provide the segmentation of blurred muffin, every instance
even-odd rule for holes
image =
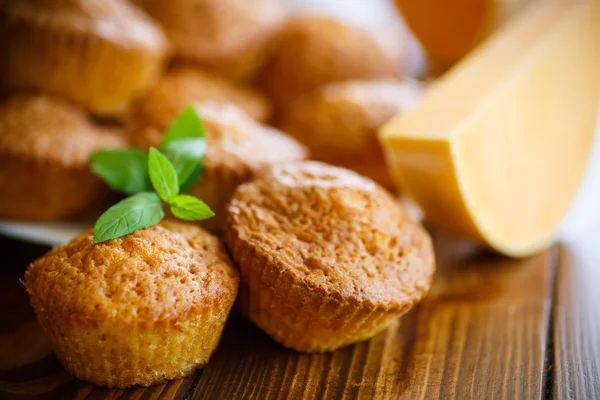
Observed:
[[[334,20],[321,17],[300,17],[293,20],[282,30],[274,53],[267,64],[262,75],[262,86],[274,102],[276,108],[282,107],[286,103],[327,83],[356,79],[373,79],[399,76],[394,63],[368,32]]]
[[[205,123],[207,140],[207,152],[203,161],[203,174],[198,183],[190,189],[189,193],[202,199],[216,213],[215,217],[199,222],[206,228],[213,232],[221,232],[225,211],[225,206],[237,186],[250,179],[258,172],[279,162],[302,160],[307,158],[308,154],[304,146],[275,129],[255,122],[245,113],[232,105],[204,102],[195,107]],[[155,130],[143,130],[134,134],[131,139],[133,144],[142,148],[158,145],[162,136]]]
[[[124,0],[107,0],[103,1],[87,0],[0,0],[0,85],[6,89],[26,89],[43,91],[62,96],[87,108],[94,113],[103,116],[120,115],[127,109],[132,99],[151,85],[159,75],[167,48],[167,42],[160,28],[147,16]]]
[[[25,285],[39,323],[51,341],[57,356],[68,372],[85,381],[108,387],[146,386],[191,374],[197,368],[204,366],[217,345],[230,310],[237,294],[238,276],[218,238],[195,226],[175,221],[167,221],[120,238],[94,244],[92,230],[86,231],[67,244],[55,248],[29,266],[25,276]]]
[[[241,276],[239,301],[243,312],[257,325],[285,347],[308,352],[327,351],[372,337],[423,298],[429,290],[434,269],[434,258],[431,240],[423,228],[411,219],[392,197],[373,182],[350,171],[316,162],[280,164],[254,180],[239,186],[228,208],[225,236],[231,253],[240,270]]]
[[[278,127],[308,146],[314,159],[349,168],[376,181],[383,186],[392,187],[393,183],[388,173],[383,154],[377,138],[377,130],[392,117],[410,107],[416,102],[419,92],[417,85],[393,80],[385,81],[351,81],[326,85],[307,95],[303,96],[282,111]]]
[[[162,25],[174,46],[177,55],[182,58],[199,63],[204,67],[234,79],[247,79],[254,75],[263,62],[271,38],[282,22],[284,14],[280,0],[175,0],[168,1],[158,0],[134,0],[138,4],[158,21]]]
[[[135,135],[160,138],[175,117],[187,106],[191,103],[211,100],[220,103],[231,103],[246,112],[249,116],[258,121],[265,121],[270,117],[271,109],[268,100],[261,94],[251,89],[225,80],[197,69],[185,67],[175,69],[164,76],[157,83],[141,100],[134,109],[129,122],[129,128]]]
[[[86,117],[83,111],[59,99],[41,95],[11,97],[0,104],[0,186],[2,194],[0,198],[0,218],[19,220],[54,220],[78,215],[87,211],[106,197],[110,190],[92,174],[88,167],[87,159],[94,150],[107,147],[119,147],[124,145],[126,141],[122,136],[94,127]]]

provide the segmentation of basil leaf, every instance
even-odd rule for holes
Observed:
[[[197,198],[189,195],[179,195],[174,199],[170,206],[171,211],[177,218],[188,221],[203,220],[214,216],[214,213],[204,202]]]
[[[97,243],[116,238],[126,235],[155,224],[162,220],[164,214],[160,199],[155,193],[143,192],[134,195],[123,200],[111,207],[104,213],[100,217],[97,221],[94,228],[94,242]]]
[[[206,151],[206,140],[201,138],[176,139],[166,145],[165,154],[173,164],[177,173],[178,181],[182,191],[196,183],[201,171],[201,167]]]
[[[150,148],[149,155],[148,167],[150,179],[155,190],[163,201],[169,203],[179,194],[179,186],[177,176],[175,169],[167,157],[154,148]]]
[[[180,192],[184,192],[195,186],[202,174],[204,170],[202,165],[198,164],[194,169],[190,175],[187,180],[180,185]]]
[[[107,183],[112,189],[127,194],[132,194],[141,192],[152,189],[148,174],[148,155],[144,152],[136,149],[122,148],[118,149],[104,149],[96,151],[90,156],[89,160],[92,172]]]
[[[159,147],[162,152],[166,152],[166,149],[170,142],[180,139],[195,138],[199,138],[201,139],[205,137],[205,130],[203,122],[201,118],[198,114],[194,106],[190,105],[184,109],[182,113],[172,122],[164,136]]]

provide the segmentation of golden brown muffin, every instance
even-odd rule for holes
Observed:
[[[249,79],[262,64],[271,38],[281,24],[284,15],[280,0],[162,0],[135,0],[140,6],[161,23],[172,42],[179,57],[195,62],[220,74],[236,79]]]
[[[128,107],[132,99],[149,87],[159,75],[167,48],[167,42],[160,28],[147,16],[124,0],[19,0],[0,0],[0,86],[10,89],[26,89],[43,91],[62,96],[77,103],[102,116],[122,114]]]
[[[95,128],[86,117],[83,111],[59,99],[41,95],[31,96],[22,95],[9,98],[0,105],[0,219],[27,220],[54,220],[79,215],[105,199],[109,193],[109,189],[90,172],[87,161],[90,154],[97,149],[109,147],[122,147],[126,142],[125,138],[102,128]]]
[[[305,147],[276,129],[256,123],[245,113],[232,105],[204,102],[195,106],[203,119],[206,128],[207,144],[207,152],[203,161],[204,171],[198,183],[188,192],[202,199],[215,213],[215,217],[199,222],[207,229],[216,233],[221,232],[225,213],[225,206],[237,186],[246,181],[265,168],[284,161],[304,160],[309,156]],[[162,135],[155,130],[146,130],[132,137],[133,144],[142,148],[158,145]]]
[[[195,226],[175,221],[167,221],[120,238],[97,244],[93,240],[93,230],[86,231],[68,243],[54,249],[30,265],[25,275],[25,284],[39,323],[51,341],[57,356],[68,372],[85,381],[108,387],[146,386],[191,374],[196,369],[204,366],[217,345],[230,310],[237,294],[238,276],[218,238]]]
[[[162,77],[158,82],[141,100],[132,113],[129,124],[133,135],[151,136],[160,135],[166,130],[173,120],[185,107],[194,102],[213,101],[221,103],[230,103],[245,111],[248,115],[258,121],[265,121],[270,118],[271,110],[269,102],[263,95],[251,89],[236,84],[194,68],[182,67],[174,70]],[[147,130],[151,132],[141,132]]]
[[[291,21],[282,31],[273,55],[267,64],[262,74],[262,84],[266,92],[273,101],[276,108],[280,108],[288,102],[327,83],[356,79],[373,79],[399,76],[394,63],[368,32],[334,20],[321,17],[301,17]]]
[[[392,117],[410,107],[416,102],[419,92],[416,85],[394,80],[384,81],[352,81],[328,84],[307,95],[300,98],[282,111],[278,127],[308,146],[314,159],[349,168],[374,180],[385,187],[393,187],[377,137],[377,130]]]
[[[369,338],[377,333],[423,298],[429,289],[434,269],[434,257],[431,241],[425,230],[410,218],[392,197],[372,181],[347,170],[316,162],[282,163],[237,189],[228,208],[225,236],[231,253],[241,272],[240,305],[249,319],[284,346],[306,352],[327,351]]]

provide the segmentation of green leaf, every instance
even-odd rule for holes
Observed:
[[[179,187],[177,175],[174,167],[167,157],[154,148],[150,148],[149,155],[148,167],[150,179],[155,190],[163,201],[169,203],[179,194]]]
[[[206,140],[201,138],[187,138],[174,140],[168,143],[165,150],[165,154],[173,164],[177,173],[179,185],[182,191],[194,185],[200,175],[202,168],[201,168],[206,150]]]
[[[132,194],[142,192],[152,188],[148,174],[148,155],[144,152],[136,149],[124,148],[116,149],[104,149],[96,151],[89,158],[92,172],[107,183],[112,189],[127,194]]]
[[[214,216],[214,213],[204,202],[197,198],[189,195],[178,195],[173,201],[170,206],[171,211],[177,218],[188,221],[203,220]]]
[[[184,109],[182,113],[172,122],[164,136],[160,145],[159,148],[165,154],[167,146],[174,140],[196,138],[202,139],[205,138],[205,130],[203,122],[201,118],[198,114],[194,106],[190,105]]]
[[[188,190],[194,186],[197,182],[201,176],[204,170],[202,165],[198,164],[194,169],[188,178],[184,183],[180,185],[180,193]]]
[[[164,214],[161,201],[156,193],[142,192],[129,197],[121,201],[110,208],[97,220],[94,229],[94,242],[97,243],[116,238],[126,235],[155,224],[162,220]]]

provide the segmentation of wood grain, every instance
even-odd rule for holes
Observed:
[[[561,262],[557,277],[556,297],[554,307],[554,364],[556,369],[554,373],[555,379],[553,389],[553,397],[563,399],[587,399],[600,398],[600,289],[598,285],[600,281],[600,270],[597,262],[600,258],[582,257],[576,257],[580,255],[599,254],[599,250],[582,252],[564,245],[561,249]]]
[[[261,332],[240,319],[231,321],[218,351],[211,363],[205,368],[194,394],[193,399],[228,399],[365,398],[411,398],[420,399],[443,398],[541,398],[544,362],[552,289],[552,273],[556,251],[552,250],[526,260],[514,261],[483,253],[474,253],[470,247],[438,237],[437,253],[441,263],[431,294],[422,304],[391,327],[371,340],[327,354],[307,355],[281,348]]]
[[[500,398],[541,398],[544,390],[545,364],[552,294],[553,266],[558,251],[551,250],[528,259],[516,261],[479,251],[471,246],[437,234],[435,239],[439,268],[431,293],[420,305],[372,340],[344,348],[332,353],[309,355],[284,349],[236,313],[230,318],[220,345],[207,367],[189,378],[146,389],[113,390],[97,388],[73,379],[64,372],[39,331],[19,280],[28,262],[45,249],[0,238],[0,247],[10,248],[12,259],[0,273],[0,320],[4,322],[0,331],[0,359],[7,364],[0,368],[0,398],[15,399],[31,398],[120,399],[181,399],[189,397],[196,399],[236,399],[357,398],[361,399]]]

